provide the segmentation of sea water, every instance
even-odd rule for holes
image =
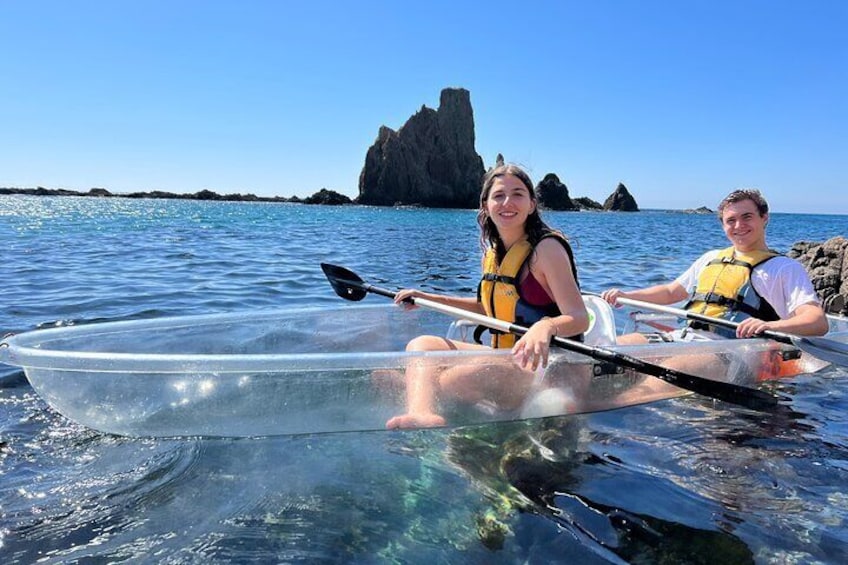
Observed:
[[[505,563],[566,562],[841,563],[848,560],[848,375],[838,367],[773,385],[786,396],[795,416],[779,418],[694,396],[602,413],[460,429],[239,439],[133,439],[100,434],[74,424],[45,406],[17,368],[0,365],[0,560],[4,563],[126,562],[203,563],[216,562]],[[474,211],[311,206],[288,204],[106,198],[0,196],[0,331],[4,333],[101,321],[311,305],[339,305],[318,264],[323,261],[348,267],[373,284],[473,295],[481,266]],[[670,281],[705,249],[727,245],[715,216],[662,211],[634,213],[546,213],[546,219],[573,239],[582,288],[596,292],[612,286],[633,287]],[[774,214],[769,225],[769,245],[784,252],[798,240],[820,241],[848,233],[848,216]]]

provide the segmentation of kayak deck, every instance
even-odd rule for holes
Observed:
[[[425,365],[437,371],[465,365],[484,375],[498,365],[511,364],[510,352],[493,350],[410,353],[404,351],[407,341],[423,333],[445,335],[446,317],[423,309],[409,312],[391,305],[311,308],[124,321],[32,331],[8,338],[0,349],[0,361],[22,367],[34,389],[50,406],[69,419],[99,431],[128,436],[215,436],[238,437],[381,430],[389,417],[405,411],[404,371],[412,364]],[[507,410],[487,401],[469,405],[449,399],[438,399],[438,410],[455,426],[609,409],[654,400],[650,395],[628,394],[650,378],[571,352],[553,352],[547,371],[539,374],[522,407]],[[618,347],[614,349],[654,363],[708,358],[718,360],[696,374],[709,379],[753,386],[762,381],[816,371],[826,364],[789,347],[757,339]],[[658,396],[664,398],[686,394],[683,389],[668,388]],[[454,336],[464,328],[454,325]]]

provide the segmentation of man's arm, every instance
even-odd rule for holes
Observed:
[[[808,303],[797,307],[791,314],[790,318],[767,322],[754,318],[744,319],[737,329],[737,337],[750,337],[760,333],[765,330],[769,330],[804,336],[819,336],[827,333],[829,325],[823,310],[818,304]]]
[[[670,283],[629,291],[623,291],[617,288],[610,289],[602,293],[602,297],[612,305],[616,305],[618,298],[625,298],[658,304],[667,305],[682,301],[690,295],[683,286],[676,281]]]
[[[764,299],[774,306],[778,314],[783,319],[767,322],[756,320],[744,320],[745,327],[736,334],[741,337],[748,337],[764,330],[770,330],[799,335],[813,336],[826,334],[829,326],[825,313],[820,305],[816,292],[804,267],[795,260],[784,258],[776,258],[757,267],[752,274],[752,284]],[[763,278],[764,273],[772,276]]]

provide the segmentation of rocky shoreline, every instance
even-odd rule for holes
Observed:
[[[307,198],[301,198],[294,196],[289,198],[281,197],[263,197],[252,194],[230,194],[222,195],[209,190],[204,190],[191,194],[184,194],[161,191],[155,191],[124,193],[113,193],[103,188],[93,188],[88,191],[78,191],[67,189],[50,189],[42,187],[35,188],[0,188],[0,195],[9,195],[16,194],[40,196],[65,196],[98,197],[110,198],[114,197],[125,198],[179,199],[186,200],[264,202],[318,204],[333,205],[352,204],[353,202],[349,197],[327,189],[322,189]]]
[[[848,262],[845,257],[848,253],[848,239],[841,236],[836,236],[824,242],[795,242],[787,255],[802,263],[809,274],[815,289],[823,302],[823,306],[827,312],[844,316],[848,316]]]

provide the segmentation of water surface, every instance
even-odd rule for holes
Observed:
[[[169,563],[248,562],[444,562],[449,563],[606,562],[837,563],[848,561],[848,388],[844,370],[830,369],[779,384],[796,416],[780,419],[693,396],[598,414],[452,430],[323,435],[253,439],[129,439],[96,433],[70,422],[46,407],[17,368],[0,366],[0,557],[4,563],[117,562],[143,560]],[[349,267],[374,284],[473,294],[480,261],[474,211],[303,206],[291,204],[0,196],[0,263],[3,267],[0,331],[6,333],[60,325],[160,316],[339,303],[318,266],[322,260]],[[638,213],[548,213],[546,218],[573,238],[583,289],[639,286],[671,280],[706,248],[726,245],[716,217],[651,211]],[[772,214],[769,245],[785,252],[797,240],[819,241],[848,233],[847,216]]]

